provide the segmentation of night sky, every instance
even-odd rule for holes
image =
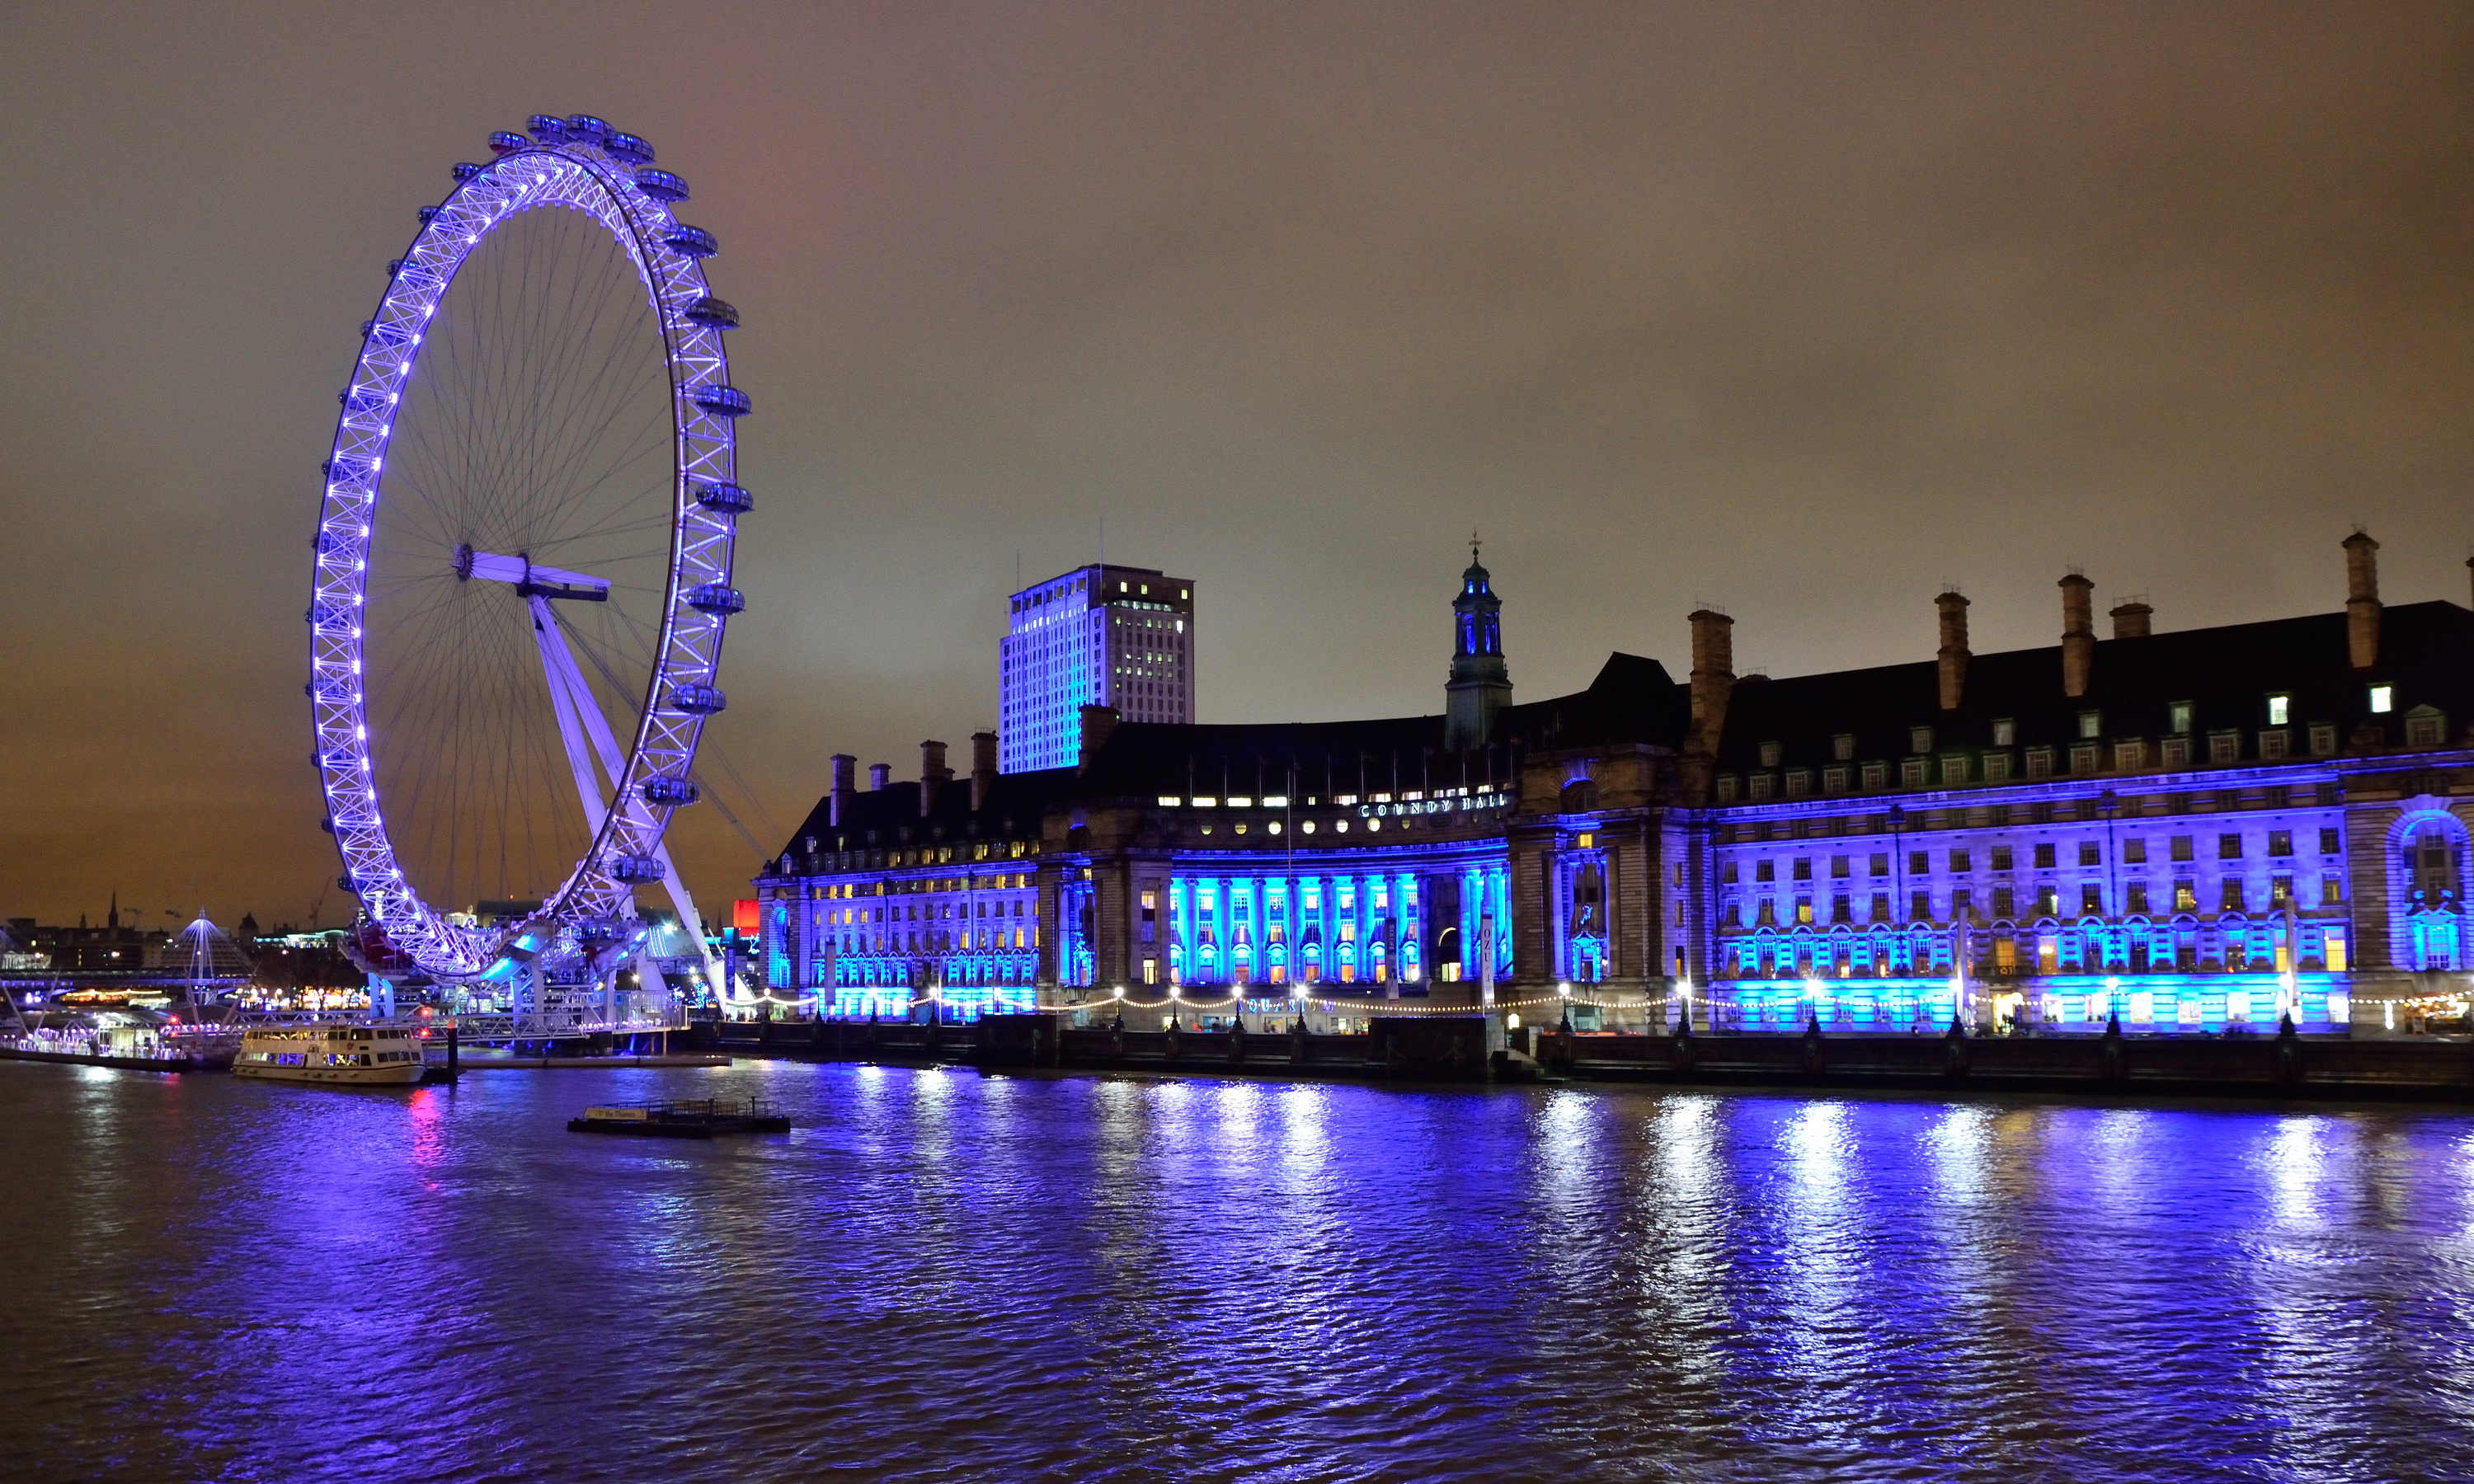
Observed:
[[[915,775],[918,741],[991,727],[1006,593],[1098,552],[1197,579],[1201,720],[1308,719],[1440,710],[1454,587],[1473,525],[1496,578],[1516,700],[1576,689],[1616,647],[1685,667],[1686,611],[1709,601],[1734,612],[1738,664],[1777,674],[1929,658],[1940,586],[1969,592],[1978,651],[2054,642],[2060,575],[2083,564],[2102,605],[2145,593],[2164,630],[2338,608],[2341,539],[2359,521],[2379,537],[2388,597],[2465,601],[2474,513],[2474,7],[1290,6],[55,5],[0,4],[0,915],[99,916],[111,890],[158,924],[166,908],[303,921],[338,870],[307,760],[305,598],[319,474],[361,322],[450,165],[532,111],[593,111],[652,139],[723,245],[714,284],[743,312],[733,379],[756,397],[740,468],[761,502],[743,539],[717,740],[778,831],[804,814],[836,750]],[[740,891],[754,852],[703,809],[672,835],[700,898]]]

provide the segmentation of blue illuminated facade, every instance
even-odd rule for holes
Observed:
[[[2354,539],[2346,611],[2219,629],[2154,634],[2145,604],[2115,609],[2112,637],[2096,637],[2086,578],[2064,579],[2061,646],[1977,657],[1967,646],[1966,598],[1943,594],[1934,661],[1776,681],[1733,675],[1731,620],[1707,609],[1691,615],[1692,671],[1681,684],[1656,660],[1617,654],[1581,693],[1512,706],[1488,573],[1473,563],[1456,604],[1457,657],[1491,649],[1489,704],[1464,714],[1327,724],[1203,727],[1101,720],[1079,766],[999,775],[985,737],[968,789],[942,774],[940,744],[924,758],[922,781],[830,795],[759,885],[775,991],[819,992],[837,1014],[904,1013],[926,993],[967,1007],[1184,998],[1364,1009],[1492,1004],[1593,1028],[1824,1028],[1937,1031],[1955,1018],[1980,1031],[2217,1033],[2232,1028],[2379,1031],[2462,995],[2469,963],[2462,912],[2474,796],[2474,613],[2450,602],[2381,606],[2367,537]]]

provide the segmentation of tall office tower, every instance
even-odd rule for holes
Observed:
[[[1080,761],[1081,706],[1095,705],[1115,707],[1123,721],[1189,724],[1194,720],[1192,581],[1166,576],[1156,569],[1093,564],[1070,571],[1012,595],[1008,629],[1001,650],[1000,770],[1008,773],[1075,766]]]

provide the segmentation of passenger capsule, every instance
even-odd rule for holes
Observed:
[[[655,157],[652,146],[642,137],[621,132],[613,132],[603,146],[605,151],[622,162],[641,165],[651,163]]]
[[[391,279],[400,275],[404,265],[405,259],[398,258],[390,261],[387,267],[387,275]]]
[[[679,225],[674,227],[665,240],[667,246],[684,255],[698,258],[709,258],[718,253],[717,239],[709,231],[692,226]]]
[[[745,598],[740,590],[723,584],[704,584],[691,588],[685,596],[689,606],[709,615],[722,616],[740,613],[745,610]]]
[[[565,119],[557,115],[536,114],[527,118],[526,131],[535,141],[546,145],[559,143],[567,135],[568,126]]]
[[[691,778],[664,775],[647,779],[642,787],[643,797],[649,802],[671,806],[682,806],[696,803],[700,798],[700,788]]]
[[[666,171],[647,167],[635,171],[634,176],[635,184],[646,195],[667,203],[675,203],[687,200],[690,194],[688,185],[680,177]]]
[[[354,614],[352,605],[330,601],[314,604],[305,614],[306,621],[321,632],[331,633],[349,630],[352,625]]]
[[[694,497],[698,506],[708,511],[736,516],[748,513],[752,508],[752,494],[743,487],[730,483],[715,483],[698,487]]]
[[[495,132],[489,135],[488,146],[495,155],[501,156],[531,146],[532,140],[522,133],[511,132]]]
[[[720,690],[709,685],[685,685],[674,688],[668,699],[673,708],[694,715],[710,715],[718,713],[726,709],[726,698]]]
[[[566,131],[569,137],[575,142],[602,145],[614,131],[606,121],[591,115],[578,114],[570,116],[566,121]]]
[[[347,388],[338,393],[339,403],[350,413],[367,413],[384,408],[388,403],[387,394],[371,390],[356,391]]]
[[[482,172],[487,167],[472,162],[459,162],[451,168],[452,179],[459,184],[469,181]]]
[[[352,874],[346,874],[337,877],[337,885],[340,890],[354,895],[359,895],[359,888]]]
[[[733,305],[716,298],[706,296],[693,300],[685,312],[686,318],[695,323],[718,330],[737,329],[740,323],[739,313]]]
[[[665,878],[666,873],[658,857],[647,855],[621,854],[610,857],[606,865],[606,874],[614,880],[628,883],[657,882]]]
[[[442,209],[437,205],[433,204],[426,204],[418,208],[417,213],[418,220],[424,225],[432,222]]]
[[[694,405],[714,416],[734,419],[752,413],[752,399],[744,393],[729,386],[708,385],[696,390],[692,398]]]

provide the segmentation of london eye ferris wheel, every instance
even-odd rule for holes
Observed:
[[[745,606],[731,581],[735,529],[753,502],[736,479],[736,425],[752,404],[730,381],[725,339],[739,316],[705,281],[716,239],[674,215],[688,183],[655,165],[652,146],[592,116],[533,116],[523,132],[492,134],[493,161],[453,167],[454,184],[394,264],[341,401],[316,535],[310,693],[327,819],[377,952],[401,972],[445,984],[606,981],[646,950],[638,890],[667,890],[693,955],[720,988],[694,907],[663,843],[672,814],[700,797],[693,763],[704,724],[727,705],[716,672],[727,620]]]

